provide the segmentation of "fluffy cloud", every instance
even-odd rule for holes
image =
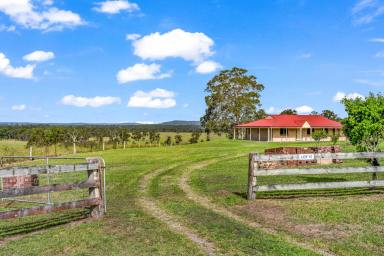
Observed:
[[[28,54],[23,57],[24,60],[32,62],[43,62],[54,58],[55,56],[53,52],[49,52],[43,51],[37,50],[39,51],[35,51]]]
[[[305,105],[301,105],[303,106],[300,106],[294,109],[296,110],[298,114],[304,114],[312,112],[314,109],[312,107]]]
[[[62,10],[43,3],[30,0],[2,0],[0,3],[0,11],[9,16],[11,20],[20,25],[26,28],[34,29],[51,30],[60,30],[67,27],[73,27],[81,25],[85,23],[78,14],[71,11],[66,10]]]
[[[0,52],[0,73],[6,76],[15,78],[32,79],[33,79],[33,73],[35,66],[30,64],[23,67],[13,67],[11,64],[9,59],[4,54]]]
[[[109,0],[111,1],[106,1],[97,3],[98,7],[93,8],[99,12],[110,14],[116,14],[121,12],[122,11],[132,12],[137,11],[139,10],[139,6],[135,3],[130,3],[129,1],[123,0]]]
[[[136,64],[132,66],[125,69],[120,70],[117,75],[117,79],[119,83],[126,83],[139,80],[148,80],[161,79],[171,77],[171,72],[163,73],[161,73],[161,65],[153,63],[148,65],[143,63],[139,63],[141,64]]]
[[[128,103],[128,107],[132,107],[153,108],[170,108],[176,106],[176,101],[174,98],[175,95],[174,92],[161,89],[158,88],[149,92],[140,91],[136,91],[132,97],[131,96]]]
[[[75,95],[66,95],[68,96],[64,96],[61,100],[61,103],[65,105],[70,105],[78,107],[93,107],[95,108],[107,105],[116,104],[120,104],[122,100],[118,97],[104,96],[97,96],[92,98],[73,96]]]
[[[335,96],[333,97],[333,101],[338,102],[339,102],[343,99],[345,98],[350,99],[355,99],[359,97],[360,98],[364,98],[364,96],[356,92],[351,93],[347,94],[343,92],[337,92]]]
[[[134,50],[134,54],[145,60],[162,60],[171,57],[177,57],[182,58],[187,61],[192,61],[196,63],[199,63],[203,61],[208,57],[215,53],[210,49],[214,45],[214,41],[203,33],[197,32],[193,33],[185,31],[181,29],[174,29],[174,30],[161,34],[158,32],[147,35],[133,42]]]
[[[126,40],[136,40],[140,38],[142,36],[139,34],[134,33],[132,34],[127,34],[126,36]]]
[[[206,74],[214,72],[222,67],[219,63],[212,61],[205,61],[201,63],[196,67],[195,71],[202,74]]]
[[[26,105],[24,104],[20,104],[22,105],[15,105],[11,107],[12,110],[17,111],[22,111],[26,109]]]

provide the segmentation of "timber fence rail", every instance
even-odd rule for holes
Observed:
[[[248,181],[247,200],[252,200],[256,199],[256,193],[259,192],[272,191],[295,190],[330,189],[345,188],[373,188],[381,186],[384,186],[384,180],[377,180],[377,173],[384,173],[384,166],[380,166],[378,158],[384,158],[384,152],[357,152],[355,153],[330,153],[308,154],[292,154],[270,155],[261,155],[257,153],[250,153],[249,156]],[[266,176],[310,175],[329,174],[350,174],[352,173],[372,173],[372,179],[368,181],[353,181],[331,182],[302,183],[288,184],[257,185],[257,177]],[[366,167],[318,168],[304,168],[282,169],[262,169],[260,166],[262,162],[293,161],[332,159],[340,160],[351,159],[365,159],[371,159],[371,166]]]
[[[26,208],[22,208],[0,212],[0,220],[48,213],[79,208],[90,208],[90,216],[95,217],[101,216],[106,212],[105,171],[105,161],[101,158],[87,158],[33,157],[33,159],[41,159],[45,160],[45,165],[38,166],[18,167],[7,167],[0,170],[0,198],[2,201],[7,200],[21,202],[33,203],[33,201],[19,197],[23,196],[47,193],[48,199],[47,203],[41,202],[35,202],[38,204],[43,204],[45,205]],[[23,177],[32,175],[47,175],[48,179],[47,184],[40,186],[39,185],[4,188],[3,179],[15,177]],[[52,203],[50,195],[51,192],[59,192],[72,190],[87,189],[89,197],[77,200],[56,203]],[[75,183],[57,184],[51,184],[49,181],[49,174],[73,173],[74,172],[87,172],[87,179],[83,181]],[[63,164],[49,165],[49,159],[62,160],[81,160],[85,163],[67,164]],[[12,156],[11,158],[31,158],[29,157],[16,157]],[[3,156],[2,159],[7,158]]]

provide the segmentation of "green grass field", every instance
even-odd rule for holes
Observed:
[[[222,138],[216,138],[209,142],[169,147],[135,148],[110,150],[84,154],[88,156],[100,156],[106,159],[107,167],[108,214],[101,219],[62,225],[58,225],[74,219],[82,219],[82,213],[78,211],[25,218],[8,221],[0,221],[0,255],[205,255],[209,254],[222,255],[317,255],[331,252],[340,255],[384,255],[384,231],[384,196],[381,190],[340,190],[293,193],[262,194],[256,201],[250,202],[245,199],[247,179],[247,153],[252,152],[261,152],[268,147],[276,147],[288,144],[274,143],[263,143],[244,141],[232,141]],[[286,182],[299,182],[368,179],[369,175],[310,176],[269,178],[259,181],[263,183]],[[51,228],[9,239],[8,236],[54,226]],[[344,164],[353,166],[368,164],[362,160]],[[354,151],[353,147],[344,143],[342,147],[344,151]],[[311,143],[288,143],[289,146],[307,146]]]

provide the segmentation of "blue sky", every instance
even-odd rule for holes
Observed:
[[[206,82],[221,69],[228,69],[234,66],[245,68],[266,86],[261,98],[262,106],[272,114],[288,107],[295,108],[301,113],[328,108],[344,116],[343,106],[337,101],[343,97],[357,97],[384,90],[384,1],[376,0],[344,1],[324,0],[296,0],[222,1],[218,0],[170,1],[137,0],[127,1],[0,0],[0,122],[159,122],[176,119],[189,120],[198,120],[205,110],[204,93]]]

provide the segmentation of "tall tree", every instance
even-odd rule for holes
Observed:
[[[338,115],[331,110],[326,109],[322,111],[321,115],[329,119],[337,121],[338,119],[339,121],[339,119]]]
[[[345,107],[348,117],[343,120],[343,124],[344,132],[347,136],[352,144],[357,146],[361,150],[374,152],[379,150],[379,146],[384,140],[384,95],[370,93],[368,97],[352,99],[344,98],[342,101]]]
[[[287,109],[283,110],[280,114],[295,115],[297,115],[297,111],[294,109]]]
[[[206,91],[209,94],[204,98],[207,106],[204,116],[201,119],[202,126],[208,131],[223,132],[230,134],[234,126],[240,123],[249,121],[255,119],[260,118],[260,115],[264,113],[260,111],[260,92],[265,88],[262,84],[257,82],[256,77],[252,75],[248,75],[246,69],[245,69],[235,67],[230,70],[224,70],[210,80],[207,84]]]

